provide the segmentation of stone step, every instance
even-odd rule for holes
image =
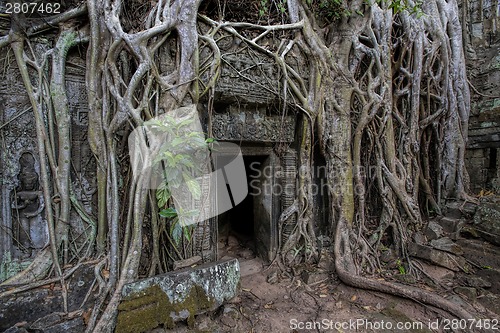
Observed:
[[[473,223],[470,227],[474,229],[479,236],[488,241],[492,243],[500,246],[500,203],[482,203],[478,208],[476,213],[474,216]]]
[[[422,245],[414,243],[409,243],[408,249],[411,256],[429,261],[429,262],[449,269],[454,271],[467,270],[467,262],[463,257],[459,256],[443,251],[435,249],[429,246]]]
[[[499,315],[500,315],[500,307],[498,306],[500,303],[500,296],[496,295],[492,293],[485,293],[483,297],[478,298],[478,302],[486,308],[495,313]]]
[[[426,275],[430,276],[435,282],[442,284],[452,281],[455,276],[455,272],[446,268],[428,263],[423,261],[419,261],[425,271]]]
[[[455,219],[459,219],[464,217],[468,218],[472,217],[475,213],[478,205],[472,203],[466,202],[465,204],[461,201],[452,201],[447,203],[446,204],[444,210],[443,209],[444,216]]]
[[[432,240],[437,239],[443,236],[444,231],[438,221],[434,220],[430,220],[427,225],[426,229],[425,230],[425,236],[426,236],[428,240]]]
[[[465,222],[461,219],[446,217],[446,216],[441,218],[438,222],[441,227],[442,227],[444,232],[449,233],[453,233],[457,232],[464,223]]]
[[[461,246],[464,252],[463,256],[468,260],[480,266],[485,267],[492,267],[500,270],[500,248],[485,241],[480,239],[457,239],[456,243]]]
[[[491,287],[488,288],[489,291],[498,295],[500,295],[500,270],[496,269],[485,268],[487,269],[478,270],[476,271],[476,275],[491,284]]]
[[[68,332],[77,333],[83,333],[85,330],[85,325],[82,317],[69,318],[63,313],[53,313],[39,319],[35,322],[30,324],[21,325],[26,322],[22,322],[17,325],[11,327],[2,333],[27,333],[32,332],[55,333],[64,333]]]
[[[447,217],[440,217],[442,218],[430,219],[424,231],[425,235],[428,240],[433,240],[441,238],[447,236],[454,240],[458,238],[459,232],[465,223],[464,219],[459,219]]]
[[[460,256],[464,254],[463,249],[449,238],[448,237],[444,237],[435,240],[431,240],[430,245],[435,249],[451,253],[455,255]]]
[[[240,274],[241,278],[253,275],[262,271],[264,267],[264,263],[262,259],[258,257],[257,257],[250,259],[246,259],[238,258],[239,263],[240,267]],[[225,256],[220,260],[227,260],[234,259],[234,257],[229,256]]]
[[[63,298],[60,288],[51,289],[45,287],[29,290],[15,295],[0,297],[0,332],[3,332],[18,323],[25,322],[28,327],[33,323],[42,318],[54,313],[62,311]],[[94,270],[94,266],[90,264],[85,264],[75,270],[69,282],[67,299],[69,312],[78,311],[86,298],[88,293],[91,297],[83,304],[83,309],[87,309],[95,299],[95,295],[91,292],[90,288],[92,288],[95,277]],[[75,328],[73,331],[77,332]],[[29,332],[36,332],[34,330]],[[49,332],[48,330],[43,332]]]

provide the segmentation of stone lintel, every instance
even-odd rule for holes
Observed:
[[[242,112],[238,114],[233,114],[227,113],[214,115],[212,121],[213,134],[215,139],[219,140],[257,142],[290,142],[294,141],[295,131],[295,123],[296,121],[294,116],[264,116],[258,113]]]

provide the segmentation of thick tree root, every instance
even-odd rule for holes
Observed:
[[[52,266],[52,256],[49,246],[40,251],[34,259],[32,263],[25,269],[17,274],[6,280],[0,283],[0,287],[5,286],[26,284],[42,279],[47,275],[50,270]]]
[[[436,307],[445,311],[460,319],[473,319],[478,316],[473,314],[474,310],[467,310],[448,300],[434,293],[431,293],[418,288],[391,282],[375,280],[361,276],[349,271],[345,268],[346,260],[352,262],[352,258],[350,254],[350,250],[342,251],[340,247],[349,246],[348,244],[343,245],[342,234],[348,232],[343,222],[339,222],[335,238],[335,249],[334,251],[336,272],[341,281],[350,286],[367,290],[378,291],[384,293],[402,297]]]

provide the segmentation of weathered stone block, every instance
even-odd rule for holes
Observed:
[[[413,234],[413,239],[415,243],[420,244],[422,245],[427,243],[427,240],[425,236],[422,232],[418,231]]]
[[[461,246],[464,250],[464,257],[468,260],[475,263],[476,265],[486,267],[500,268],[500,250],[498,247],[491,244],[480,239],[466,239],[462,238],[462,239],[457,240],[457,244]],[[498,276],[498,280],[500,283],[500,274],[496,276]],[[478,271],[478,275],[481,271]]]
[[[33,323],[41,318],[54,313],[63,311],[63,302],[60,288],[56,288],[52,290],[48,288],[38,288],[18,294],[0,298],[0,333],[19,322]],[[86,265],[77,269],[69,281],[68,292],[68,309],[70,312],[78,310],[85,299],[94,278],[94,269],[92,265]],[[84,310],[95,299],[95,295],[90,292],[90,296],[84,306]],[[60,320],[65,323],[65,318]]]
[[[457,201],[453,201],[446,203],[446,204],[444,213],[446,217],[452,218],[459,219],[465,216],[465,217],[472,216],[476,212],[477,206],[476,204],[468,203],[468,202],[464,204],[463,202]]]
[[[443,229],[445,232],[449,233],[453,233],[458,231],[463,222],[462,220],[448,217],[444,217],[440,219],[439,224]]]
[[[491,288],[492,284],[488,281],[487,281],[480,277],[476,276],[466,276],[464,279],[466,284],[471,287],[476,288]]]
[[[265,57],[250,57],[242,53],[236,54],[223,54],[224,61],[221,70],[221,75],[215,88],[215,92],[217,100],[227,102],[234,102],[256,104],[271,104],[277,100],[277,96],[274,91],[279,83],[277,68],[270,60]]]
[[[220,140],[247,141],[270,142],[293,142],[295,134],[295,117],[291,115],[284,117],[280,115],[266,115],[264,108],[254,110],[248,109],[235,109],[230,107],[230,112],[217,113],[212,116],[212,125],[213,135],[215,139]]]
[[[500,304],[500,297],[497,295],[490,293],[485,293],[483,297],[478,298],[478,302],[486,308],[495,313],[499,315],[500,315],[500,307],[497,305]]]
[[[478,232],[481,237],[490,242],[497,245],[500,245],[500,206],[497,204],[483,204],[478,207],[476,214],[474,216],[474,229]]]
[[[477,22],[479,23],[473,23],[472,26],[472,36],[476,38],[482,39],[483,35],[483,23],[481,22]]]
[[[28,332],[58,333],[72,332],[73,333],[83,333],[85,330],[84,320],[80,317],[78,317],[71,319],[66,318],[63,313],[53,313],[41,318],[29,326]]]
[[[123,299],[119,307],[119,312],[117,320],[116,332],[133,333],[145,332],[163,324],[171,329],[177,321],[186,320],[191,327],[194,323],[194,316],[209,311],[215,310],[226,301],[236,296],[240,279],[240,271],[239,262],[235,259],[207,264],[194,268],[177,271],[141,280],[125,285],[122,294]]]
[[[450,269],[454,271],[458,271],[462,269],[466,269],[467,265],[466,260],[462,257],[457,256],[446,252],[434,249],[432,247],[421,245],[414,243],[409,243],[409,254],[414,257],[423,259],[440,266]]]
[[[476,272],[476,276],[480,277],[482,280],[491,285],[491,286],[487,288],[493,293],[500,295],[500,269],[496,268],[484,268],[486,269],[479,270]]]
[[[427,263],[422,261],[421,264],[426,274],[436,282],[442,284],[443,284],[452,280],[455,276],[455,272],[452,271],[446,268],[430,264]]]
[[[473,159],[481,158],[485,157],[486,153],[485,154],[485,149],[470,149],[466,151],[466,156],[468,157],[475,158]]]
[[[430,243],[432,247],[438,250],[439,250],[451,253],[457,255],[462,255],[463,251],[461,247],[451,240],[450,238],[445,237],[436,240],[432,240]]]
[[[430,220],[426,229],[425,234],[427,237],[427,238],[431,240],[439,238],[443,235],[443,228],[435,221],[431,220],[431,222]]]

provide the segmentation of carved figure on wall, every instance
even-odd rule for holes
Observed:
[[[35,160],[31,153],[23,153],[19,159],[20,171],[18,175],[19,186],[13,193],[11,202],[13,222],[12,221],[14,243],[22,253],[22,256],[26,258],[32,256],[32,250],[41,248],[45,245],[46,239],[46,233],[44,225],[40,215],[44,208],[44,202],[42,192],[39,187],[39,176],[35,169]]]

